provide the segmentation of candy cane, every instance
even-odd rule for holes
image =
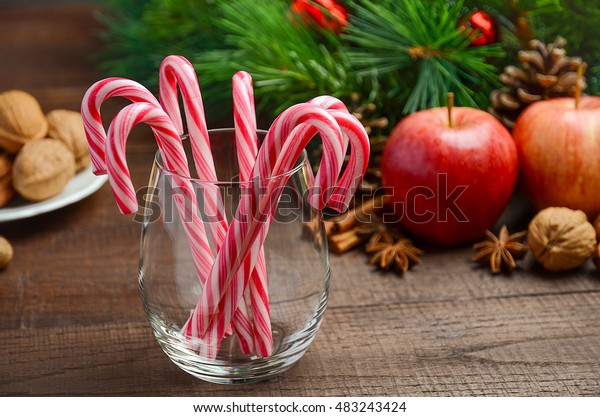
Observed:
[[[346,105],[340,100],[334,97],[326,95],[322,95],[314,98],[308,101],[308,103],[315,104],[321,107],[330,111],[333,110],[337,110],[347,112],[349,112]],[[344,134],[344,144],[343,153],[345,156],[349,143],[348,138]],[[357,120],[358,124],[360,122]]]
[[[337,185],[333,188],[327,203],[330,207],[339,212],[347,209],[351,199],[363,176],[368,166],[368,158],[370,151],[370,144],[368,136],[362,124],[352,115],[346,110],[334,110],[330,109],[329,112],[334,118],[339,125],[343,133],[344,139],[343,156],[346,152],[346,148],[350,145],[351,154],[348,164],[349,169],[344,172]],[[310,126],[304,126],[298,129],[297,135],[311,137],[316,133],[315,129]],[[287,154],[287,150],[284,148],[279,151],[283,154]]]
[[[252,82],[252,78],[248,73],[241,71],[233,75],[232,84],[234,119],[237,152],[240,177],[240,181],[246,182],[251,180],[258,150],[258,140],[256,132],[256,120]],[[257,355],[261,357],[267,357],[271,355],[273,346],[269,303],[266,264],[262,246],[259,250],[256,268],[252,271],[249,284],[251,303],[254,320],[254,343]],[[240,286],[245,282],[237,279],[233,281],[238,284],[230,288],[231,295],[226,299],[228,304],[237,298],[237,293],[243,293],[246,289]],[[229,305],[224,308],[231,308]]]
[[[209,182],[201,184],[205,204],[204,208],[208,216],[215,249],[218,252],[225,237],[228,227],[225,211],[218,186],[210,183],[218,181],[214,164],[199,84],[195,71],[191,63],[183,56],[171,55],[164,59],[159,70],[159,96],[161,104],[173,122],[179,134],[183,134],[183,126],[178,98],[178,86],[182,95],[192,153],[198,176],[200,180]],[[245,303],[241,303],[241,309],[234,314],[232,324],[238,338],[242,352],[248,354],[253,351],[253,332]],[[209,334],[206,338],[205,346],[217,343],[214,337]],[[184,327],[184,333],[189,336],[196,332],[186,323]]]
[[[349,166],[354,168],[345,171],[337,186],[324,195],[328,198],[328,204],[337,211],[343,211],[348,205],[368,165],[368,158],[370,147],[368,136],[364,128],[356,118],[349,113],[345,105],[339,100],[330,96],[319,96],[308,102],[328,110],[338,123],[342,131],[344,139],[342,154],[345,155],[348,145],[352,143]],[[274,166],[280,155],[288,153],[283,148],[284,144],[289,141],[285,133],[289,131],[290,126],[282,124],[274,125],[275,129],[271,128],[264,141],[267,146],[264,163],[257,167],[259,176],[268,176],[273,174]],[[296,135],[303,137],[300,141],[305,142],[307,137],[311,139],[317,132],[313,126],[306,125],[298,128]],[[322,209],[325,204],[324,200],[319,202],[313,201],[312,203]],[[314,200],[315,196],[308,197]],[[324,172],[321,168],[318,172]]]
[[[178,98],[178,86],[181,91],[189,136],[192,148],[193,157],[200,180],[213,181],[217,180],[204,111],[201,93],[196,73],[191,63],[185,57],[174,55],[166,57],[162,62],[159,71],[159,96],[161,105],[174,124],[180,135],[184,132]]]
[[[245,273],[240,276],[247,281],[249,272],[255,264],[259,248],[263,243],[268,230],[270,213],[269,209],[275,206],[283,186],[289,177],[281,174],[291,169],[310,138],[304,142],[293,140],[296,144],[295,154],[285,154],[286,160],[294,159],[288,166],[279,165],[280,171],[270,173],[279,176],[268,181],[260,180],[261,187],[266,186],[266,194],[259,197],[254,181],[251,185],[252,190],[244,195],[229,229],[226,240],[217,257],[209,278],[213,285],[207,284],[207,288],[211,288],[212,294],[206,292],[201,295],[195,316],[198,324],[200,334],[204,334],[212,320],[228,320],[231,313],[218,304],[213,304],[214,300],[223,300],[234,277],[240,277],[237,271],[240,267]],[[304,103],[294,106],[285,111],[278,117],[269,131],[267,138],[283,134],[286,139],[295,127],[304,123],[314,126],[321,135],[324,145],[324,152],[319,171],[315,178],[315,189],[326,195],[330,194],[329,190],[335,185],[342,163],[343,136],[339,126],[327,111],[313,104]],[[264,158],[271,155],[270,143],[274,139],[266,139],[259,153],[257,160],[258,171],[264,164]]]
[[[88,141],[93,169],[94,174],[99,175],[106,174],[105,154],[106,142],[106,132],[103,126],[100,111],[101,106],[105,100],[111,97],[124,97],[135,102],[146,102],[159,106],[157,99],[144,87],[140,84],[134,81],[123,78],[112,77],[101,80],[93,84],[87,91],[84,96],[82,101],[81,110],[86,136]]]
[[[122,109],[115,117],[110,125],[106,150],[106,164],[110,183],[117,201],[130,200],[130,204],[123,205],[129,207],[135,203],[137,208],[134,189],[127,164],[125,151],[127,139],[132,128],[139,123],[145,123],[151,126],[161,151],[166,169],[174,173],[171,177],[173,188],[181,192],[174,195],[180,218],[189,241],[194,263],[199,276],[204,278],[214,262],[208,245],[203,224],[195,208],[195,194],[189,179],[189,169],[181,140],[170,119],[160,107],[147,103],[134,103]]]
[[[306,145],[317,131],[310,124],[302,125],[302,117],[293,118],[282,115],[273,124],[261,149],[259,156],[259,161],[255,166],[256,175],[279,175],[290,170]],[[340,148],[334,152],[339,158],[343,158],[344,141],[352,141],[353,148],[350,162],[341,180],[329,195],[333,198],[339,196],[341,202],[347,202],[353,194],[366,169],[368,162],[369,144],[368,137],[363,127],[357,119],[346,111],[330,111],[341,124],[344,138]],[[272,192],[281,190],[288,178],[282,176],[278,184],[270,184],[266,193],[260,202],[260,206],[250,215],[255,224],[261,224],[268,221],[269,216],[264,213],[272,213],[276,208],[279,194]],[[262,245],[268,228],[267,224],[262,231],[253,238],[259,242],[254,242],[249,252],[245,254],[238,250],[239,258],[245,260],[242,270],[249,271],[256,261],[257,249]],[[219,314],[204,316],[199,303],[194,313],[194,319],[200,325],[215,318],[227,320],[228,314],[222,304],[217,307]],[[322,160],[320,169],[315,180],[317,184],[323,180],[319,178],[321,172],[327,172],[327,160]],[[266,169],[274,154],[279,156],[276,161],[270,169]],[[330,187],[316,186],[313,190],[322,190],[324,194]],[[324,142],[324,157],[328,152],[328,141]],[[229,298],[232,294],[227,291],[222,295]],[[239,263],[230,267],[235,268],[242,266]],[[211,323],[210,327],[218,327],[218,324]],[[312,204],[320,204],[320,199]],[[252,197],[258,198],[253,194],[248,194]],[[240,209],[244,206],[240,202]],[[236,217],[240,217],[239,210]],[[287,139],[285,143],[281,138]],[[242,214],[241,219],[246,215]]]

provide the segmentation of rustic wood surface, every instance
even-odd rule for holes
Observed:
[[[0,275],[0,395],[218,395],[222,396],[389,395],[599,395],[600,391],[600,276],[590,263],[572,273],[551,277],[527,259],[522,270],[507,276],[494,276],[470,264],[470,249],[441,250],[427,247],[424,263],[401,278],[374,272],[360,252],[332,258],[333,272],[330,303],[323,326],[305,357],[287,373],[264,383],[242,386],[219,386],[197,380],[172,365],[153,338],[142,309],[136,282],[139,225],[118,213],[107,184],[99,192],[71,206],[35,218],[0,224],[0,232],[14,244],[14,261]],[[72,5],[0,8],[0,90],[22,88],[36,94],[46,112],[56,107],[76,109],[87,86],[100,77],[89,57],[98,50],[92,6]],[[145,185],[154,147],[150,141],[138,140],[128,150],[135,184]]]

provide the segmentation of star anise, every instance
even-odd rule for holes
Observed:
[[[388,270],[392,268],[399,273],[407,272],[411,265],[422,263],[419,256],[424,252],[416,248],[409,239],[401,238],[393,242],[382,241],[371,245],[367,245],[366,250],[367,253],[373,254],[370,260],[371,264],[375,265],[380,268]]]
[[[528,251],[528,247],[522,243],[528,231],[524,231],[517,233],[509,234],[507,227],[503,224],[498,237],[488,230],[486,233],[487,239],[472,246],[476,253],[472,260],[484,264],[489,263],[491,272],[495,274],[500,272],[504,266],[511,270],[516,268],[516,260],[522,259]]]
[[[390,225],[385,223],[381,217],[373,213],[366,215],[358,214],[359,225],[356,229],[356,233],[363,241],[368,239],[367,245],[369,246],[384,242],[393,243],[402,237],[402,235]]]

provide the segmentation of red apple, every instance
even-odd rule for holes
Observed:
[[[392,132],[383,154],[382,165],[382,177],[384,185],[391,188],[394,211],[404,228],[417,237],[441,245],[457,245],[470,242],[482,236],[497,220],[507,204],[515,188],[518,172],[518,159],[515,144],[506,128],[490,114],[480,110],[454,107],[451,127],[447,108],[438,108],[417,112],[403,119]]]
[[[527,107],[517,120],[513,133],[520,159],[521,181],[526,194],[535,208],[540,209],[551,206],[561,206],[583,210],[591,220],[600,213],[600,97],[582,97],[576,109],[574,98],[560,98],[537,102]]]

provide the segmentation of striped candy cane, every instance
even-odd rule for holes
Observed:
[[[228,227],[225,211],[218,186],[210,182],[217,182],[217,178],[204,111],[199,83],[193,65],[183,56],[171,55],[164,59],[159,70],[159,81],[160,87],[159,96],[161,104],[173,122],[179,134],[184,134],[178,98],[178,89],[181,90],[189,137],[191,144],[193,157],[196,168],[198,179],[209,182],[200,184],[204,197],[205,204],[204,208],[208,217],[214,246],[217,253],[225,237]],[[249,354],[254,350],[253,333],[246,303],[242,302],[233,316],[232,324],[240,343],[240,348],[243,353]],[[218,344],[217,339],[209,333],[203,346]],[[183,328],[185,335],[190,336],[196,332],[187,322]],[[228,328],[230,323],[223,324]]]
[[[183,135],[184,131],[177,93],[180,89],[183,100],[188,132],[192,148],[192,154],[199,179],[207,181],[216,181],[216,175],[204,110],[199,83],[193,66],[186,58],[176,55],[167,56],[162,62],[159,71],[159,99],[164,110],[169,115],[179,134]]]
[[[282,174],[292,169],[297,159],[306,145],[318,130],[310,124],[301,124],[301,116],[294,119],[294,115],[286,115],[282,114],[281,119],[276,120],[269,132],[261,149],[255,169],[258,174],[267,172],[271,177]],[[352,144],[351,158],[346,170],[330,195],[333,200],[337,196],[339,201],[347,203],[354,193],[368,165],[369,145],[368,137],[363,127],[357,119],[345,110],[330,110],[329,112],[340,125],[345,140]],[[269,220],[262,218],[256,223],[266,222],[257,237],[258,241],[253,242],[248,254],[239,256],[245,259],[243,270],[251,269],[256,259],[256,251],[262,244],[268,230],[268,222],[276,209],[280,191],[287,180],[284,176],[279,183],[274,182],[268,184],[267,191],[262,198],[260,206],[251,221],[255,221],[264,213],[271,213]],[[317,184],[321,181],[320,173],[327,172],[327,160],[322,160],[320,169],[315,180]],[[336,158],[343,158],[343,153],[339,150],[345,148],[344,143],[340,143],[341,147],[336,149]],[[278,155],[273,166],[269,167],[266,161],[271,161],[273,153]],[[328,151],[328,141],[324,136],[324,157]],[[323,199],[318,195],[313,204],[320,204]],[[320,188],[322,195],[330,187]],[[224,297],[232,296],[230,292],[225,292]],[[313,191],[320,189],[313,186]],[[218,310],[223,310],[219,305]],[[202,311],[197,313],[202,316]]]
[[[147,103],[135,103],[124,108],[114,118],[109,128],[105,161],[111,186],[118,202],[122,203],[124,208],[123,212],[137,208],[135,193],[126,161],[126,142],[132,128],[139,123],[146,123],[152,128],[163,157],[165,167],[176,175],[171,175],[172,187],[181,192],[175,193],[174,198],[183,227],[189,242],[193,260],[197,272],[200,277],[206,277],[212,266],[213,260],[206,236],[203,222],[198,216],[195,204],[196,200],[193,187],[189,180],[189,169],[181,140],[170,119],[160,107]],[[202,336],[195,333],[194,337],[198,338]]]
[[[134,81],[123,78],[112,77],[101,80],[95,83],[88,89],[83,98],[81,108],[81,112],[86,135],[88,141],[93,169],[94,174],[99,175],[106,174],[105,156],[106,140],[106,132],[103,126],[100,111],[101,106],[104,101],[111,97],[123,97],[135,102],[146,102],[159,106],[157,99],[144,87],[140,84]]]
[[[252,180],[252,174],[258,151],[258,140],[256,132],[256,120],[253,91],[251,76],[247,72],[240,71],[233,76],[232,83],[234,119],[237,152],[240,177],[240,181],[245,182]],[[266,264],[263,247],[259,249],[256,268],[252,271],[249,284],[251,303],[254,321],[254,342],[257,356],[266,357],[271,355],[273,347],[268,290]],[[237,298],[237,293],[245,292],[245,287],[240,287],[245,281],[237,279],[233,282],[239,284],[230,289],[231,295],[226,299],[229,304]],[[231,308],[229,305],[224,308]]]
[[[284,174],[266,181],[263,176],[259,188],[252,181],[250,192],[244,194],[233,221],[231,222],[226,241],[218,254],[209,280],[217,284],[216,292],[202,294],[194,317],[198,324],[200,335],[208,330],[209,325],[221,327],[218,322],[229,319],[231,312],[223,308],[223,297],[229,294],[228,289],[234,277],[247,280],[258,256],[258,250],[263,243],[268,229],[272,207],[276,206],[280,193],[288,178]],[[314,126],[321,135],[324,145],[324,152],[320,170],[315,179],[316,188],[325,192],[334,186],[342,164],[343,156],[342,152],[343,144],[342,133],[338,125],[328,112],[313,104],[304,103],[294,106],[283,112],[276,120],[271,128],[267,137],[283,133],[287,138],[295,127],[304,123]],[[291,169],[307,143],[299,143],[295,140],[299,147],[296,155],[286,154],[286,158],[294,158],[290,166],[284,167],[280,164],[281,172],[272,172],[273,175],[283,174],[284,168]],[[264,158],[272,154],[264,150],[271,147],[265,138],[265,143],[259,152],[256,164],[261,168],[264,164]],[[241,267],[245,274],[236,274]],[[216,299],[222,300],[219,304],[213,304]],[[266,194],[262,194],[263,188],[267,189]],[[214,319],[217,323],[211,323]],[[326,173],[321,172],[324,168]]]
[[[348,164],[349,169],[344,172],[338,183],[332,190],[329,197],[329,200],[325,202],[322,201],[317,204],[327,204],[336,211],[341,212],[348,208],[349,203],[367,168],[368,164],[368,158],[370,151],[370,144],[368,135],[360,122],[346,110],[328,110],[330,115],[332,115],[342,130],[344,140],[343,155],[350,144],[350,158]],[[303,126],[298,129],[297,135],[301,137],[313,137],[316,133],[315,129],[310,126]],[[279,151],[283,154],[289,152],[284,147]]]

